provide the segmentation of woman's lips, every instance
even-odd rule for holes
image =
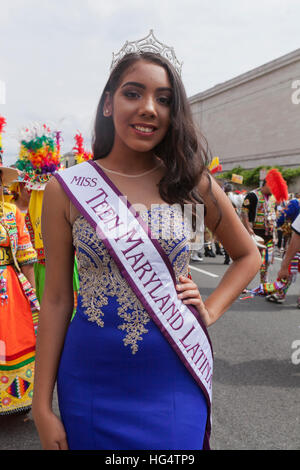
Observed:
[[[139,135],[150,136],[154,134],[154,133],[157,129],[156,127],[144,124],[133,124],[131,126],[135,132],[139,134]]]

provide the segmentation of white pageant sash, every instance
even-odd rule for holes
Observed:
[[[104,244],[120,270],[150,316],[203,391],[208,403],[208,422],[206,435],[207,447],[210,431],[213,361],[213,353],[209,337],[205,326],[196,309],[183,303],[178,297],[178,293],[176,289],[176,280],[172,266],[167,256],[156,239],[152,238],[149,228],[130,204],[101,169],[95,161],[88,161],[71,167],[66,170],[56,172],[55,176],[77,209],[88,221]]]

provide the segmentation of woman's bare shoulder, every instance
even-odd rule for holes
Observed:
[[[198,190],[204,202],[204,203],[208,203],[211,199],[213,197],[214,181],[210,174],[206,171],[204,171],[201,176],[198,186]]]
[[[43,205],[47,208],[51,207],[55,209],[55,211],[59,212],[63,212],[64,214],[68,214],[69,199],[65,192],[60,184],[54,176],[52,176],[46,185],[44,192],[44,201]]]
[[[56,176],[51,176],[51,177],[47,183],[45,189],[45,194],[50,194],[54,196],[57,195],[59,198],[59,194],[61,197],[64,193],[65,194],[62,187],[58,181],[55,177]]]

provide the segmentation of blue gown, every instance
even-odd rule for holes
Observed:
[[[57,388],[60,411],[70,450],[202,450],[207,417],[207,404],[203,393],[165,338],[151,319],[134,293],[120,273],[118,268],[94,230],[83,217],[79,215],[73,224],[73,238],[77,256],[80,287],[76,314],[68,329],[58,371]],[[159,209],[140,213],[141,217],[149,224],[152,234],[156,237],[171,261],[177,280],[181,274],[187,276],[190,253],[188,239],[183,235],[176,237],[176,227],[182,226],[181,214],[175,206],[167,206],[168,217],[174,222],[174,235],[171,239],[166,232],[166,215]]]

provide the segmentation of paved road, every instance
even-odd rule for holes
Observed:
[[[213,343],[215,358],[215,368],[213,384],[213,429],[211,443],[213,449],[220,450],[260,450],[264,449],[269,450],[278,449],[283,450],[300,449],[300,366],[292,362],[292,343],[300,339],[300,310],[296,308],[296,300],[300,284],[300,276],[298,282],[290,288],[286,303],[282,305],[274,305],[259,297],[253,299],[243,300],[238,299],[226,314],[214,325],[210,328],[210,335]],[[37,450],[41,449],[31,414],[27,416],[0,417],[0,450]],[[221,256],[211,259],[206,257],[203,263],[192,263],[193,278],[198,284],[204,298],[215,288],[226,269]],[[276,260],[270,275],[274,278],[280,262]],[[255,287],[257,283],[257,278],[249,285]],[[57,403],[55,399],[55,408],[58,413]]]
[[[291,286],[286,302],[281,305],[268,303],[262,296],[246,300],[238,299],[225,315],[209,329],[213,345],[215,358],[215,369],[213,383],[213,428],[211,444],[213,449],[232,449],[236,450],[255,449],[300,449],[300,365],[293,364],[292,353],[296,351],[292,348],[293,341],[300,340],[300,310],[296,308],[297,295],[300,290],[300,276],[297,283]],[[216,278],[192,269],[193,277],[197,282],[205,298],[217,284],[226,268],[222,263],[222,257],[219,256],[204,263],[193,264],[194,268],[203,269],[220,277]],[[270,272],[271,279],[275,279],[280,264],[280,260],[276,260]],[[258,276],[248,286],[253,288],[258,285]]]

